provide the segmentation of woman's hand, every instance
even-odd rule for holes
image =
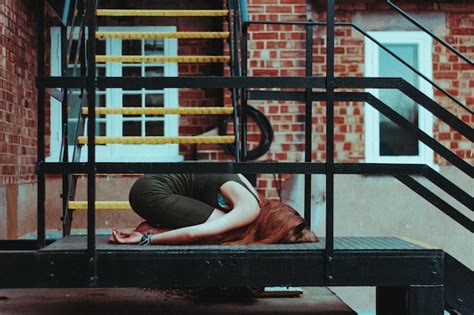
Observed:
[[[109,240],[109,242],[113,243],[122,244],[139,244],[142,238],[143,234],[139,232],[133,231],[128,231],[122,230],[112,229],[112,235]]]

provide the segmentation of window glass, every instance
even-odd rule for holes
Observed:
[[[379,124],[380,138],[379,148],[380,156],[417,156],[419,153],[419,145],[417,139],[408,131],[399,126],[383,115],[379,114],[380,116]],[[418,107],[416,103],[398,90],[381,89],[379,96],[382,101],[408,120],[416,126],[418,126]],[[416,74],[407,67],[383,50],[379,48],[379,77],[401,77],[414,86],[418,88],[418,80]],[[418,46],[415,44],[385,44],[386,47],[416,69],[419,67],[418,54]]]

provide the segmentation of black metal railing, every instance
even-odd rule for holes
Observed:
[[[460,58],[472,66],[474,66],[474,61],[469,58],[463,54],[458,50],[448,43],[439,37],[425,27],[415,19],[412,17],[402,9],[396,5],[390,0],[385,1],[388,5],[413,24],[441,44]]]
[[[231,59],[230,66],[230,72],[232,77],[240,77],[240,71],[239,46],[240,25],[239,2],[236,0],[227,0],[227,7],[229,11],[227,25],[230,34],[229,43],[229,51]],[[230,89],[232,105],[234,110],[233,119],[234,122],[233,129],[235,139],[234,146],[234,156],[236,162],[240,162],[239,133],[238,125],[239,119],[239,113],[240,109],[239,107],[240,95],[238,89],[232,88],[234,89]]]
[[[88,0],[86,8],[88,37],[87,44],[87,76],[75,77],[46,78],[41,61],[45,44],[39,39],[38,76],[38,105],[38,247],[45,246],[44,175],[48,173],[74,174],[79,172],[88,174],[87,251],[90,285],[95,285],[97,272],[95,234],[95,200],[96,194],[95,177],[96,173],[215,173],[294,173],[305,174],[305,220],[311,221],[311,205],[310,200],[311,174],[326,174],[326,243],[325,247],[326,275],[326,284],[330,285],[333,279],[334,237],[334,174],[384,174],[393,176],[414,190],[470,231],[473,231],[473,221],[452,207],[446,205],[415,182],[409,175],[420,175],[424,176],[472,210],[472,198],[458,187],[425,165],[387,164],[361,164],[334,163],[334,103],[340,101],[359,101],[366,102],[404,128],[411,131],[417,138],[471,177],[473,173],[472,166],[408,121],[380,100],[366,92],[337,92],[340,88],[387,88],[398,89],[472,141],[472,128],[452,115],[437,103],[400,78],[335,78],[334,59],[334,30],[336,26],[347,26],[347,23],[336,23],[334,17],[334,0],[328,0],[327,22],[254,22],[249,19],[245,1],[229,4],[233,11],[232,21],[242,24],[232,27],[232,40],[240,41],[240,46],[234,43],[231,49],[232,58],[231,77],[172,77],[160,78],[96,77],[95,65],[96,0]],[[180,88],[223,88],[232,90],[233,105],[237,107],[240,100],[240,157],[242,162],[220,162],[206,163],[198,162],[176,163],[96,163],[95,148],[96,121],[95,108],[95,89],[113,88]],[[247,162],[247,112],[248,100],[259,99],[299,100],[305,102],[306,123],[305,134],[305,163],[259,163]],[[58,163],[45,163],[44,91],[46,87],[78,88],[87,89],[88,123],[88,160],[84,163],[77,161],[70,163],[66,160]],[[249,29],[253,24],[282,24],[299,25],[305,27],[307,43],[306,52],[305,77],[249,77],[248,58]],[[311,160],[312,147],[312,105],[314,101],[326,101],[326,160],[323,164]],[[326,26],[327,45],[325,77],[313,77],[312,39],[314,26]],[[258,88],[297,88],[305,91],[253,91]],[[39,18],[38,30],[44,30],[44,20]],[[313,92],[314,88],[324,88],[326,92]],[[44,6],[44,0],[38,0],[38,7]]]
[[[72,77],[85,76],[87,69],[85,57],[86,53],[86,31],[85,0],[75,0],[74,7],[71,20],[71,24],[62,28],[61,60],[63,76],[70,70]],[[69,201],[74,199],[76,192],[78,177],[73,174],[63,174],[63,185],[62,200],[63,214],[62,218],[63,224],[63,236],[69,235],[71,231],[73,212],[69,208]],[[62,104],[62,132],[61,155],[60,160],[64,162],[69,162],[69,125],[68,108],[72,104],[73,94],[73,90],[64,88],[64,98]],[[80,103],[76,121],[77,123],[73,146],[72,161],[76,162],[80,161],[81,149],[77,142],[78,136],[83,135],[85,122],[84,118],[81,114],[81,109],[87,103],[86,91],[82,87],[80,90]],[[77,42],[74,55],[72,49],[75,41]],[[67,39],[64,34],[70,34]],[[72,69],[68,68],[72,62]],[[76,37],[76,31],[78,31],[78,35]]]
[[[243,77],[248,74],[247,64],[249,29],[252,24],[296,25],[304,26],[306,34],[306,44],[311,43],[313,35],[313,26],[326,26],[326,69],[325,86],[326,92],[321,94],[320,101],[326,101],[326,161],[325,165],[326,185],[326,274],[329,285],[332,277],[331,272],[331,262],[333,258],[334,220],[334,117],[335,88],[383,88],[387,88],[398,89],[466,137],[472,141],[474,134],[472,128],[404,80],[400,78],[393,80],[389,78],[377,78],[378,83],[371,79],[365,80],[361,78],[335,78],[334,65],[334,26],[351,26],[371,40],[377,45],[471,114],[474,112],[420,72],[406,62],[355,24],[334,21],[334,1],[328,1],[326,22],[286,22],[252,21],[247,18],[243,24],[242,49]],[[473,167],[468,163],[413,124],[380,100],[368,93],[353,93],[337,94],[345,97],[344,101],[362,101],[366,102],[398,125],[414,134],[416,138],[469,176],[474,177]],[[391,174],[469,231],[474,232],[474,224],[471,219],[454,208],[406,174]],[[430,181],[436,179],[442,189],[449,192],[469,209],[474,210],[473,198],[458,187],[439,174],[435,177],[433,169],[429,174]],[[311,182],[311,176],[305,175],[305,219],[311,223],[311,206],[310,202]],[[305,162],[310,162],[312,130],[306,118],[306,152]],[[245,110],[246,102],[242,103],[242,151],[247,147]],[[306,78],[313,78],[311,62],[307,59],[312,59],[312,51],[306,48]],[[305,94],[298,100],[306,102],[306,116],[312,117],[310,108],[313,100],[306,95],[312,90],[307,88]],[[268,95],[279,93],[267,92],[255,92],[259,94],[261,100],[273,99]],[[248,15],[244,11],[242,15]]]

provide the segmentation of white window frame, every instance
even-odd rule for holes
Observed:
[[[179,144],[151,145],[96,145],[96,158],[98,162],[171,162],[182,161],[183,157],[179,155]],[[57,162],[59,158],[61,143],[61,103],[51,96],[51,153],[46,161]],[[60,27],[51,27],[51,76],[60,76],[61,59],[60,32]],[[176,32],[176,26],[165,27],[161,26],[136,27],[130,26],[119,26],[115,27],[99,27],[99,31],[111,32],[115,31],[126,32]],[[122,136],[122,115],[107,115],[107,136]],[[179,115],[165,115],[164,132],[165,136],[176,137],[179,133]],[[107,107],[122,107],[122,89],[106,89],[106,96]],[[164,107],[171,108],[179,106],[179,100],[178,89],[164,89]],[[108,39],[106,45],[107,54],[114,55],[121,55],[121,39]],[[150,66],[164,66],[164,76],[178,76],[178,63],[163,63],[161,64],[150,64]],[[111,63],[106,63],[106,76],[122,76],[122,63]],[[164,55],[177,56],[177,39],[165,39]],[[84,146],[81,161],[87,160]],[[71,158],[74,146],[69,145],[69,154]]]
[[[419,156],[380,156],[380,147],[379,112],[368,104],[365,104],[365,160],[369,163],[418,163],[425,164],[435,167],[434,162],[434,154],[432,150],[419,141]],[[432,38],[424,32],[404,31],[379,31],[368,33],[382,44],[414,44],[418,45],[418,54],[419,66],[418,70],[431,80],[432,76]],[[367,37],[365,40],[365,77],[379,77],[379,49],[382,49]],[[418,105],[418,124],[421,130],[433,137],[433,125],[434,121],[433,116],[428,110]],[[419,90],[429,97],[433,99],[433,86],[421,77],[419,77]],[[366,91],[379,98],[379,89],[367,89]]]

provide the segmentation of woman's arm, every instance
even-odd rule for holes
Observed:
[[[181,228],[158,234],[151,236],[150,244],[183,244],[190,243],[217,235],[248,225],[256,219],[260,211],[259,204],[251,193],[239,183],[230,181],[222,185],[220,189],[225,198],[232,203],[232,210],[224,215],[213,220],[197,225]]]

